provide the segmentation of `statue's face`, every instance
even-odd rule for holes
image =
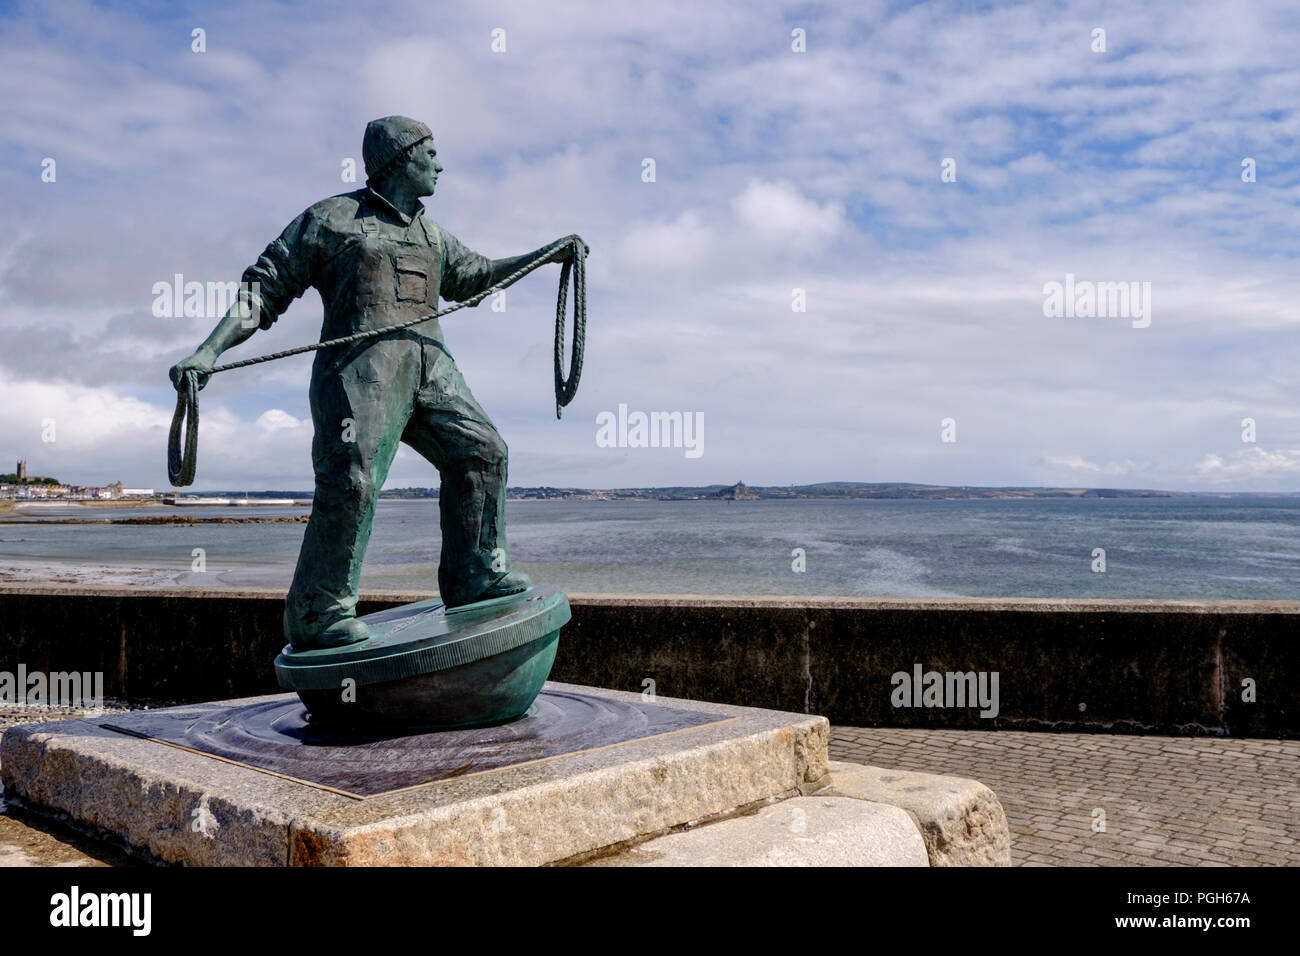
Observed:
[[[443,169],[437,158],[437,152],[432,139],[428,139],[409,150],[402,172],[415,189],[418,196],[428,196],[434,194],[437,178]]]

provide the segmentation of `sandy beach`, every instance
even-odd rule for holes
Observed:
[[[68,499],[30,500],[6,498],[0,500],[0,512],[11,510],[22,511],[39,511],[51,508],[83,508],[96,509],[165,507],[161,501],[147,498],[66,500]]]
[[[0,582],[11,583],[58,583],[105,586],[158,586],[179,584],[187,572],[154,568],[97,564],[75,564],[43,561],[25,561],[22,565],[0,564]]]

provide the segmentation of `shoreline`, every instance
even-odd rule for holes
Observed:
[[[146,499],[34,499],[0,499],[0,512],[39,510],[50,508],[83,508],[100,509],[166,507],[161,501],[150,498]]]
[[[54,561],[28,561],[19,566],[0,566],[0,583],[31,584],[39,583],[56,584],[123,586],[129,587],[185,586],[182,578],[186,575],[185,571],[127,565],[65,563]]]
[[[109,518],[98,519],[82,518],[0,518],[0,525],[23,526],[57,524],[98,525],[137,525],[152,526],[169,525],[192,526],[198,524],[250,524],[273,523],[307,523],[309,515],[266,517],[259,516],[237,517],[198,517],[182,514],[115,519]]]

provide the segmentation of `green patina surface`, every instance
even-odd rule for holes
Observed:
[[[276,674],[281,686],[295,690],[334,690],[347,678],[362,686],[405,678],[470,664],[528,644],[556,632],[572,618],[566,595],[550,589],[533,589],[526,593],[477,603],[448,611],[441,601],[435,599],[404,605],[363,617],[373,636],[365,644],[297,651],[290,649],[275,659]]]
[[[453,607],[520,592],[530,585],[526,575],[512,571],[505,527],[507,445],[462,378],[435,319],[385,336],[317,351],[310,388],[316,495],[284,613],[284,636],[298,649],[346,645],[370,639],[367,625],[356,617],[357,590],[379,492],[401,442],[415,449],[439,470],[442,547],[437,585],[445,603]],[[549,248],[494,261],[472,251],[425,215],[420,197],[432,195],[442,168],[427,125],[396,115],[369,123],[362,143],[368,187],[318,202],[299,215],[243,274],[241,298],[194,354],[171,368],[178,389],[188,373],[195,373],[202,388],[221,353],[274,323],[291,302],[310,288],[318,289],[325,306],[322,340],[399,325],[438,310],[438,300],[465,301],[503,281]],[[554,261],[572,260],[571,245],[554,250]]]

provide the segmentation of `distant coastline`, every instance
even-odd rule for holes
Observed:
[[[1300,492],[1186,492],[1150,489],[1008,486],[954,486],[914,483],[826,482],[806,485],[752,486],[739,482],[733,485],[642,487],[605,489],[543,486],[513,486],[506,491],[510,500],[708,500],[893,499],[944,500],[969,499],[1083,499],[1223,497],[1297,497]],[[300,490],[275,490],[256,492],[213,491],[195,492],[203,497],[295,498],[310,499],[313,492]],[[386,488],[379,493],[380,500],[438,500],[438,489],[433,487]]]

